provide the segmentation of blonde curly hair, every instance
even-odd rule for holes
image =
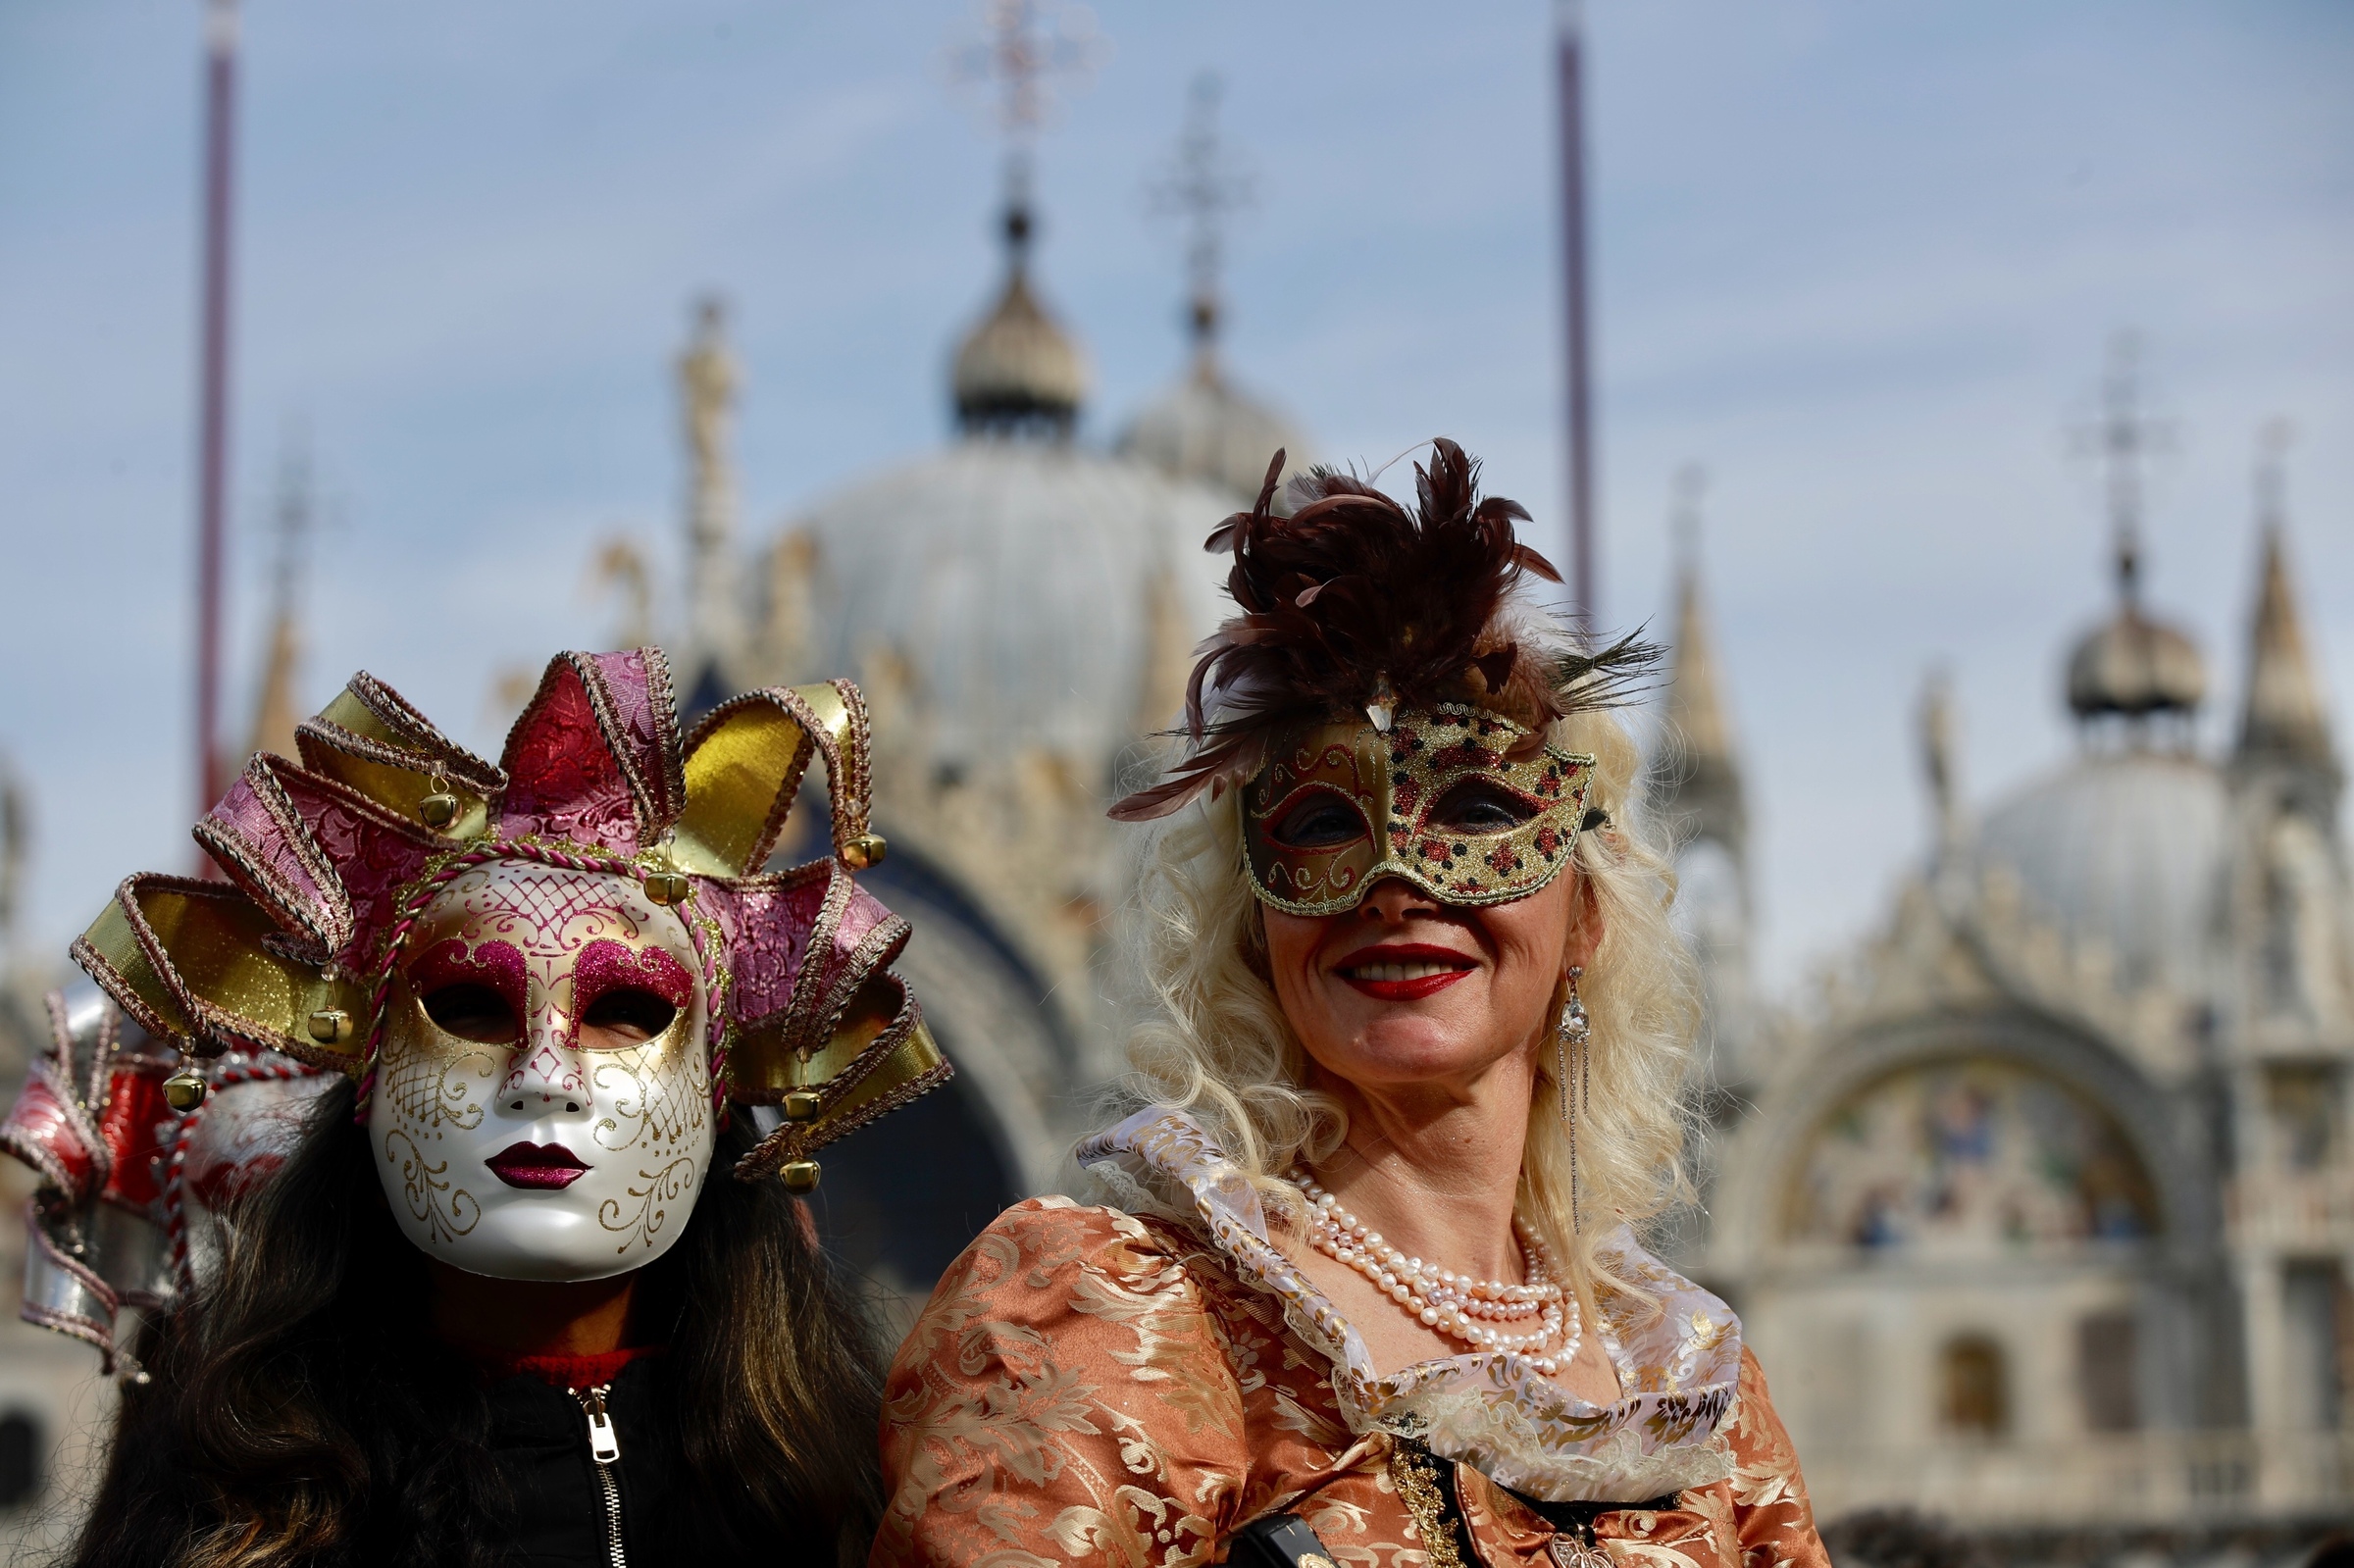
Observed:
[[[1560,1117],[1554,1051],[1539,1050],[1521,1169],[1518,1210],[1569,1272],[1569,1284],[1590,1311],[1600,1290],[1646,1294],[1614,1272],[1600,1245],[1621,1221],[1639,1225],[1690,1191],[1682,1166],[1687,1111],[1682,1087],[1700,1018],[1693,960],[1668,921],[1675,881],[1665,850],[1641,809],[1641,754],[1617,713],[1588,709],[1554,722],[1549,738],[1561,748],[1596,757],[1589,802],[1608,818],[1578,836],[1572,864],[1590,891],[1603,936],[1579,986],[1591,1020],[1590,1096],[1578,1119],[1573,1185],[1571,1138]],[[1151,826],[1126,940],[1130,971],[1150,986],[1148,1014],[1130,1033],[1122,1101],[1185,1111],[1204,1128],[1252,1180],[1280,1223],[1297,1224],[1305,1200],[1285,1176],[1299,1158],[1319,1159],[1339,1147],[1348,1131],[1347,1113],[1332,1096],[1305,1087],[1307,1059],[1264,973],[1261,909],[1244,871],[1238,789]]]

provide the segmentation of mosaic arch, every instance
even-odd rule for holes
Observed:
[[[2150,1176],[2115,1118],[2096,1103],[2049,1075],[2010,1061],[1965,1058],[1903,1068],[1875,1079],[1851,1094],[1817,1126],[1807,1144],[1785,1197],[1785,1232],[1792,1240],[1835,1243],[1868,1252],[1987,1254],[2146,1239],[2160,1228]]]

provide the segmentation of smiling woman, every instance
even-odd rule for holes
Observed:
[[[1651,670],[1654,652],[1631,639],[1595,650],[1561,634],[1525,600],[1521,581],[1553,571],[1513,539],[1514,503],[1477,496],[1472,460],[1439,440],[1410,512],[1357,481],[1323,471],[1294,481],[1286,514],[1274,508],[1279,453],[1256,506],[1218,531],[1238,607],[1196,669],[1189,756],[1112,814],[1154,821],[1136,959],[1159,1005],[1130,1042],[1136,1111],[1078,1151],[1117,1207],[1037,1199],[1005,1213],[946,1277],[894,1368],[886,1395],[885,1469],[893,1493],[874,1550],[877,1564],[969,1565],[1022,1552],[1130,1564],[1310,1562],[1799,1564],[1827,1568],[1789,1444],[1730,1308],[1649,1255],[1632,1231],[1678,1192],[1683,1077],[1695,1021],[1689,964],[1666,923],[1672,878],[1637,820],[1638,757],[1611,706]]]
[[[660,653],[559,656],[494,764],[459,749],[396,694],[365,675],[298,733],[302,762],[265,754],[196,831],[227,881],[134,876],[75,951],[128,1021],[92,1005],[88,1068],[66,1031],[0,1136],[51,1183],[42,1208],[71,1248],[43,1279],[83,1290],[47,1320],[114,1350],[108,1246],[81,1243],[97,1195],[77,1171],[172,1169],[148,1209],[174,1242],[185,1234],[181,1159],[211,1119],[213,1094],[253,1079],[331,1076],[290,1149],[278,1142],[217,1209],[217,1262],[177,1261],[133,1359],[103,1484],[72,1560],[85,1565],[600,1564],[859,1561],[880,1502],[871,1447],[879,1380],[860,1312],[818,1252],[803,1193],[818,1180],[817,1148],[939,1085],[947,1075],[893,964],[909,935],[851,876],[882,853],[867,826],[867,738],[861,697],[847,682],[756,692],[724,705],[682,737]],[[828,776],[832,854],[781,874],[765,869],[805,772],[821,758]],[[99,1129],[79,1109],[82,1083],[117,1086]],[[190,1120],[151,1142],[165,1100]]]

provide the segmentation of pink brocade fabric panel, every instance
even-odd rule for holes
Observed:
[[[328,898],[288,839],[285,831],[247,778],[240,777],[208,814],[208,819],[230,830],[256,861],[270,871],[285,887],[300,895],[311,905],[322,927],[332,929]]]
[[[728,892],[722,922],[729,935],[735,981],[732,1012],[738,1020],[747,1022],[765,1018],[788,1005],[826,891],[826,880],[814,877],[796,885],[741,887]]]
[[[340,797],[297,778],[283,781],[297,812],[340,881],[351,903],[354,931],[343,957],[363,968],[373,960],[382,935],[394,919],[399,890],[420,876],[432,852],[431,846],[365,815]]]
[[[1359,1439],[1345,1425],[1328,1379],[1331,1362],[1292,1333],[1267,1294],[1239,1282],[1212,1245],[1182,1227],[1053,1197],[1030,1200],[1002,1214],[947,1272],[894,1364],[887,1387],[881,1446],[889,1500],[869,1568],[966,1568],[991,1563],[1183,1568],[1219,1561],[1234,1527],[1278,1508],[1301,1514],[1340,1564],[1407,1568],[1432,1560],[1390,1471],[1390,1440],[1376,1432]],[[1827,1568],[1791,1449],[1745,1351],[1736,1413],[1720,1434],[1735,1461],[1732,1479],[1682,1492],[1669,1509],[1614,1508],[1597,1517],[1594,1535],[1612,1564],[1643,1568]],[[1452,1466],[1477,1560],[1492,1567],[1554,1568],[1556,1534],[1547,1521],[1468,1466]]]
[[[852,951],[879,926],[892,917],[889,909],[862,888],[854,888],[845,906],[836,932],[834,946],[838,954],[846,955]]]
[[[661,715],[657,711],[643,653],[634,650],[588,656],[601,677],[609,708],[622,733],[614,741],[630,751],[630,761],[656,807],[674,815],[684,802],[666,800],[669,788]]]
[[[604,847],[626,857],[639,849],[635,810],[630,790],[598,726],[592,704],[579,674],[568,666],[557,671],[535,703],[510,733],[504,763],[511,779],[498,828],[501,836],[518,837],[533,834]]]

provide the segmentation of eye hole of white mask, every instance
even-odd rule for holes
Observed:
[[[610,1050],[646,1042],[665,1033],[680,1011],[670,1000],[650,990],[623,986],[600,992],[578,1019],[578,1045],[586,1050]],[[440,986],[418,998],[435,1027],[457,1038],[481,1043],[513,1044],[522,1037],[523,1023],[509,999],[490,986],[470,981]]]

